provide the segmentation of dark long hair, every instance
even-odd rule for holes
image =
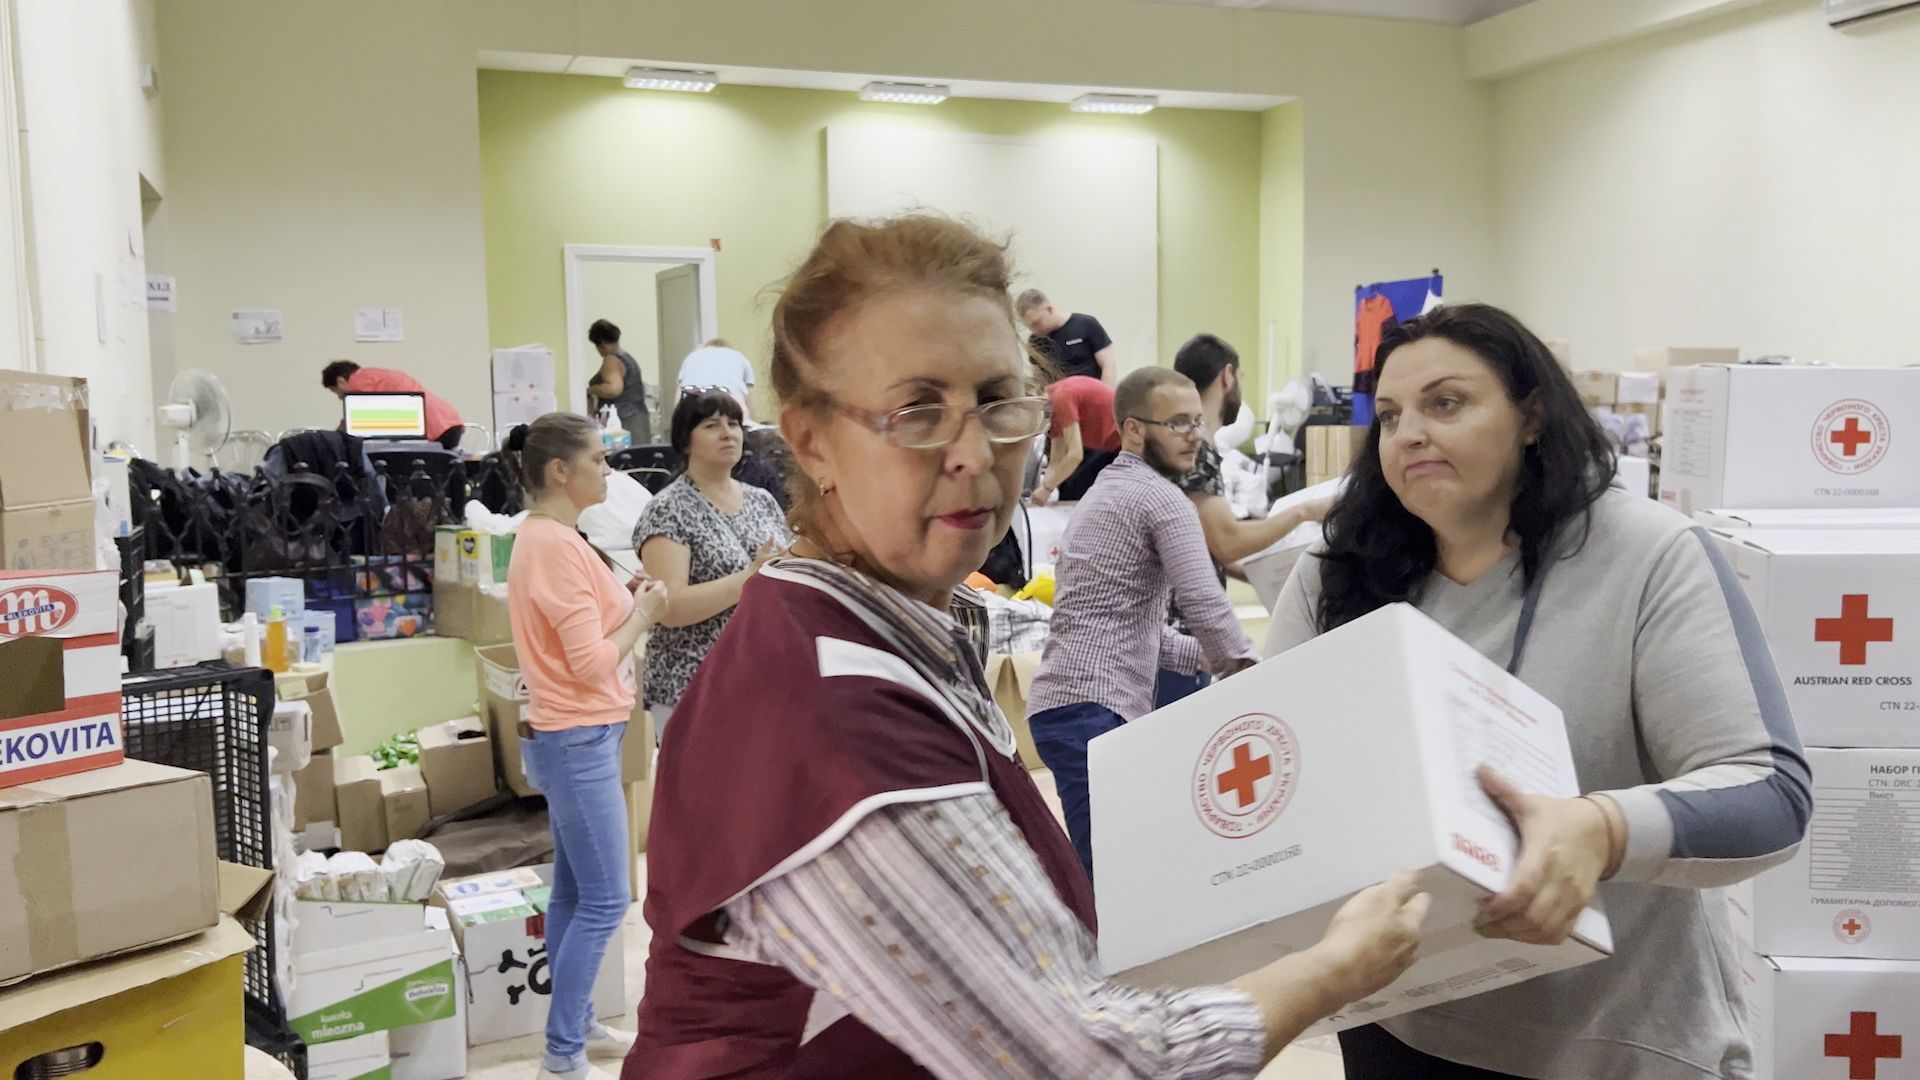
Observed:
[[[1523,573],[1530,584],[1548,556],[1566,557],[1584,545],[1593,505],[1610,486],[1615,468],[1614,452],[1603,430],[1582,404],[1572,382],[1541,340],[1509,313],[1485,304],[1443,307],[1387,330],[1376,353],[1375,370],[1382,373],[1396,349],[1426,338],[1441,338],[1473,353],[1495,370],[1510,400],[1531,414],[1538,437],[1525,450],[1510,509],[1510,528],[1519,538]],[[1323,633],[1391,603],[1413,600],[1436,565],[1436,543],[1431,528],[1405,508],[1385,480],[1380,457],[1381,429],[1376,419],[1352,463],[1346,489],[1324,523],[1327,548],[1322,557],[1322,588],[1315,617]],[[1565,540],[1555,541],[1570,523],[1577,523]]]

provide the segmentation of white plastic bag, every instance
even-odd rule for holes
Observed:
[[[339,889],[339,900],[351,902],[383,902],[387,900],[386,880],[379,867],[369,855],[359,852],[338,852],[328,860],[328,868]]]
[[[382,857],[381,870],[386,882],[388,900],[396,902],[417,902],[427,899],[445,868],[443,857],[431,843],[414,838],[394,842]]]

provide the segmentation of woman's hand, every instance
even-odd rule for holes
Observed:
[[[668,590],[664,582],[638,575],[634,586],[634,614],[650,627],[657,624],[668,608]]]
[[[1484,790],[1511,820],[1521,839],[1518,860],[1506,889],[1483,902],[1480,929],[1484,934],[1533,944],[1556,945],[1567,939],[1579,914],[1590,902],[1605,871],[1618,863],[1606,808],[1596,799],[1546,797],[1524,793],[1489,766],[1482,765],[1477,775]]]
[[[780,554],[781,549],[775,540],[770,539],[763,542],[756,552],[752,563],[748,571],[748,577],[757,575],[766,564]]]
[[[1336,1009],[1385,988],[1409,968],[1417,957],[1421,927],[1431,903],[1431,895],[1418,891],[1416,875],[1404,871],[1385,882],[1357,894],[1339,909],[1317,948],[1325,951],[1342,992]]]

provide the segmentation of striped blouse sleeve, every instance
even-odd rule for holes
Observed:
[[[994,795],[981,794],[879,809],[821,857],[729,903],[727,943],[758,962],[782,966],[943,1078],[992,1076],[1221,1078],[1254,1076],[1266,1058],[1263,1018],[1249,997],[1228,988],[1145,992],[1108,983],[1100,972],[1092,938],[1060,900],[1038,861]]]

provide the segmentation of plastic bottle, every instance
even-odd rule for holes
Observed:
[[[273,605],[266,628],[265,651],[265,665],[268,670],[278,673],[288,671],[288,640],[287,623],[281,605]]]
[[[257,615],[253,612],[244,612],[241,619],[245,665],[249,667],[261,667],[262,661],[261,626]]]
[[[322,639],[320,629],[317,625],[308,625],[304,626],[302,642],[301,658],[304,663],[311,664],[318,664],[322,662]]]

